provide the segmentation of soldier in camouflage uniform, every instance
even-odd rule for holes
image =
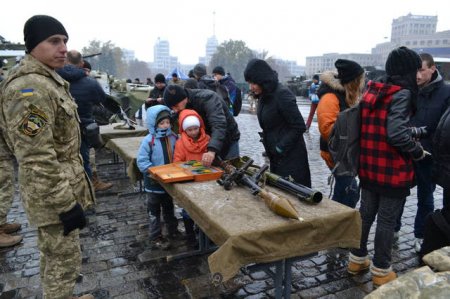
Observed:
[[[2,126],[0,126],[0,248],[13,246],[21,242],[22,236],[9,235],[17,231],[21,228],[21,225],[16,223],[7,223],[7,214],[12,205],[14,194],[14,172],[13,157],[7,148],[3,136]]]
[[[8,148],[16,158],[19,166],[19,185],[22,199],[30,224],[38,226],[38,245],[40,252],[40,271],[44,298],[72,299],[74,286],[81,269],[81,253],[79,237],[79,230],[86,225],[84,210],[94,203],[94,193],[83,167],[83,163],[80,153],[80,128],[76,105],[69,92],[69,85],[54,70],[63,66],[67,50],[66,43],[69,37],[62,24],[52,17],[39,15],[30,18],[24,25],[24,36],[27,54],[18,67],[6,79],[0,91],[0,124],[3,123],[5,130],[4,136]],[[83,295],[82,299],[95,298],[91,295]]]

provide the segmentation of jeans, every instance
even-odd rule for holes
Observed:
[[[83,159],[83,165],[86,172],[89,178],[92,179],[92,171],[90,166],[90,162],[89,155],[90,148],[86,140],[82,137],[81,139],[80,152]]]
[[[414,168],[416,177],[417,189],[417,199],[418,197],[417,210],[414,226],[414,236],[417,238],[423,238],[423,232],[425,221],[426,216],[430,213],[434,211],[434,200],[433,193],[435,190],[436,185],[432,182],[432,169],[433,161],[431,157],[427,157],[422,160],[414,163]]]
[[[376,217],[377,217],[377,223],[374,242],[374,247],[375,251],[373,259],[373,265],[378,268],[385,269],[389,269],[391,262],[391,254],[393,242],[394,227],[395,227],[397,219],[405,202],[406,198],[392,198],[381,195],[362,188],[361,193],[361,200],[360,213],[362,221],[362,228],[360,245],[360,249],[352,249],[351,253],[359,257],[363,257],[368,255],[368,251],[367,246],[370,229]]]
[[[355,177],[349,176],[335,176],[335,184],[332,199],[333,200],[340,203],[352,208],[356,208],[355,207],[359,199],[360,192],[358,184]]]
[[[170,235],[176,231],[177,231],[178,221],[174,214],[174,208],[173,201],[170,195],[166,193],[161,194],[157,193],[146,193],[147,201],[147,211],[149,215],[150,223],[150,239],[153,240],[162,235],[161,222],[161,207],[164,221],[167,226],[167,230]]]
[[[239,157],[240,156],[239,147],[239,141],[233,141],[230,145],[225,157],[224,156],[224,160],[227,160]]]

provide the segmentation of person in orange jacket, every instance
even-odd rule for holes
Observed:
[[[185,109],[180,112],[179,119],[179,129],[180,137],[176,142],[174,154],[174,162],[194,160],[201,161],[203,154],[207,152],[207,146],[211,137],[206,134],[203,120],[199,114],[194,110],[189,109]]]
[[[174,157],[174,162],[194,160],[201,161],[203,154],[208,151],[207,147],[210,139],[210,136],[205,133],[205,126],[202,118],[195,110],[185,109],[180,112],[179,119],[179,129],[180,137],[175,144]],[[191,219],[186,211],[182,209],[182,215],[185,228],[187,242],[193,245],[196,243],[196,239],[194,229],[194,221]]]
[[[338,59],[335,63],[336,71],[326,71],[320,76],[321,84],[317,93],[320,99],[317,110],[318,124],[320,135],[320,154],[323,159],[331,171],[335,166],[328,148],[328,140],[339,113],[340,112],[357,104],[360,99],[364,85],[364,69],[357,63],[353,61],[344,59]],[[359,188],[355,177],[351,176],[334,176],[335,182],[332,199],[340,203],[348,206],[354,209],[359,199]]]

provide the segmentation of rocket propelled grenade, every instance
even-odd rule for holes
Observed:
[[[250,167],[254,160],[249,159],[242,167],[238,168],[232,167],[231,169],[229,164],[225,166],[231,173],[225,173],[218,182],[219,184],[223,185],[226,190],[230,190],[234,183],[248,187],[253,195],[256,195],[262,198],[267,207],[277,214],[284,217],[296,219],[303,221],[303,220],[298,214],[295,208],[288,199],[280,197],[259,186],[258,183],[264,172],[269,168],[265,165],[251,176],[246,174],[246,170]]]

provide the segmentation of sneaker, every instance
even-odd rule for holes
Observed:
[[[152,249],[156,249],[165,250],[169,249],[171,244],[170,243],[167,239],[161,236],[160,236],[155,239],[150,241],[151,250]]]
[[[418,253],[421,251],[421,247],[423,242],[423,238],[415,238],[414,248],[417,254]]]
[[[390,272],[383,276],[379,276],[373,275],[372,278],[373,285],[376,287],[378,287],[396,279],[397,277],[396,273],[392,271],[390,271]]]
[[[355,275],[360,273],[369,269],[370,265],[370,261],[371,260],[367,259],[362,263],[358,263],[351,261],[349,263],[347,267],[347,272],[350,274]]]

